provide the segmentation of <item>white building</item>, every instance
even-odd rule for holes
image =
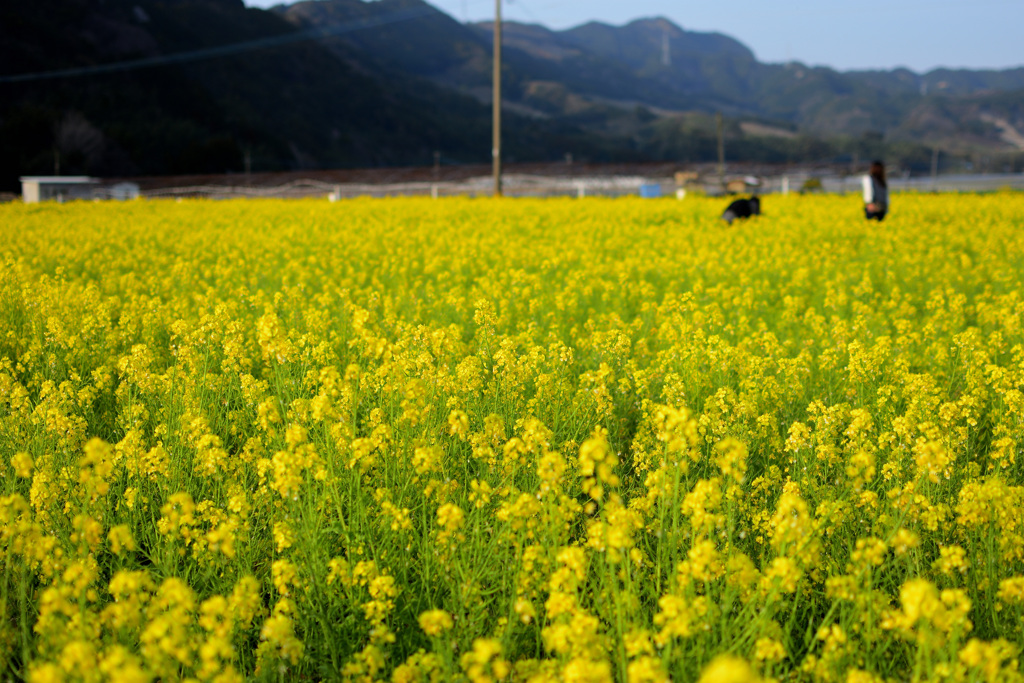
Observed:
[[[99,181],[87,176],[26,176],[20,178],[22,185],[22,198],[25,203],[36,203],[42,201],[55,200],[59,202],[78,199],[93,199],[95,188]]]

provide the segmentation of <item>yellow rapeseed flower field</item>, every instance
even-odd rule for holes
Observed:
[[[0,206],[0,552],[0,661],[6,678],[34,681],[562,681],[954,681],[1017,682],[1024,633],[1024,195],[899,196],[886,223],[865,223],[857,198],[769,198],[762,217],[728,228],[717,219],[721,201],[392,199],[347,201],[153,202]]]

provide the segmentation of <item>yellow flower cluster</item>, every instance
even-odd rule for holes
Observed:
[[[35,682],[309,680],[475,683],[585,681],[1024,683],[1024,299],[1024,196],[1003,193],[987,196],[902,196],[886,224],[865,224],[846,197],[778,197],[757,221],[725,229],[715,201],[547,200],[161,201],[0,207],[0,554],[0,663],[9,678]]]

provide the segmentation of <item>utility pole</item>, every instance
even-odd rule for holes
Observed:
[[[933,150],[931,162],[931,179],[932,189],[934,190],[936,184],[938,171],[939,150],[937,146],[933,146]]]
[[[725,168],[724,145],[724,141],[723,118],[721,112],[716,113],[716,122],[718,149],[718,169],[719,182],[723,189],[725,188],[724,175]]]
[[[495,18],[493,36],[493,87],[492,110],[493,120],[492,129],[492,158],[493,164],[494,196],[499,198],[502,194],[501,139],[501,0],[495,0]]]

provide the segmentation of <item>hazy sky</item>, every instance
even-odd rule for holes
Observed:
[[[751,48],[762,62],[783,62],[791,59],[814,65],[820,64],[846,69],[907,67],[920,72],[939,66],[979,68],[1002,68],[1024,65],[1024,41],[1020,40],[1024,19],[1024,0],[706,0],[698,2],[682,0],[504,0],[504,16],[512,20],[542,24],[552,28],[567,28],[593,19],[618,25],[640,17],[665,16],[688,30],[717,31],[733,36]],[[490,19],[494,10],[494,0],[427,0],[460,21]],[[282,0],[245,0],[251,6],[272,6]]]

